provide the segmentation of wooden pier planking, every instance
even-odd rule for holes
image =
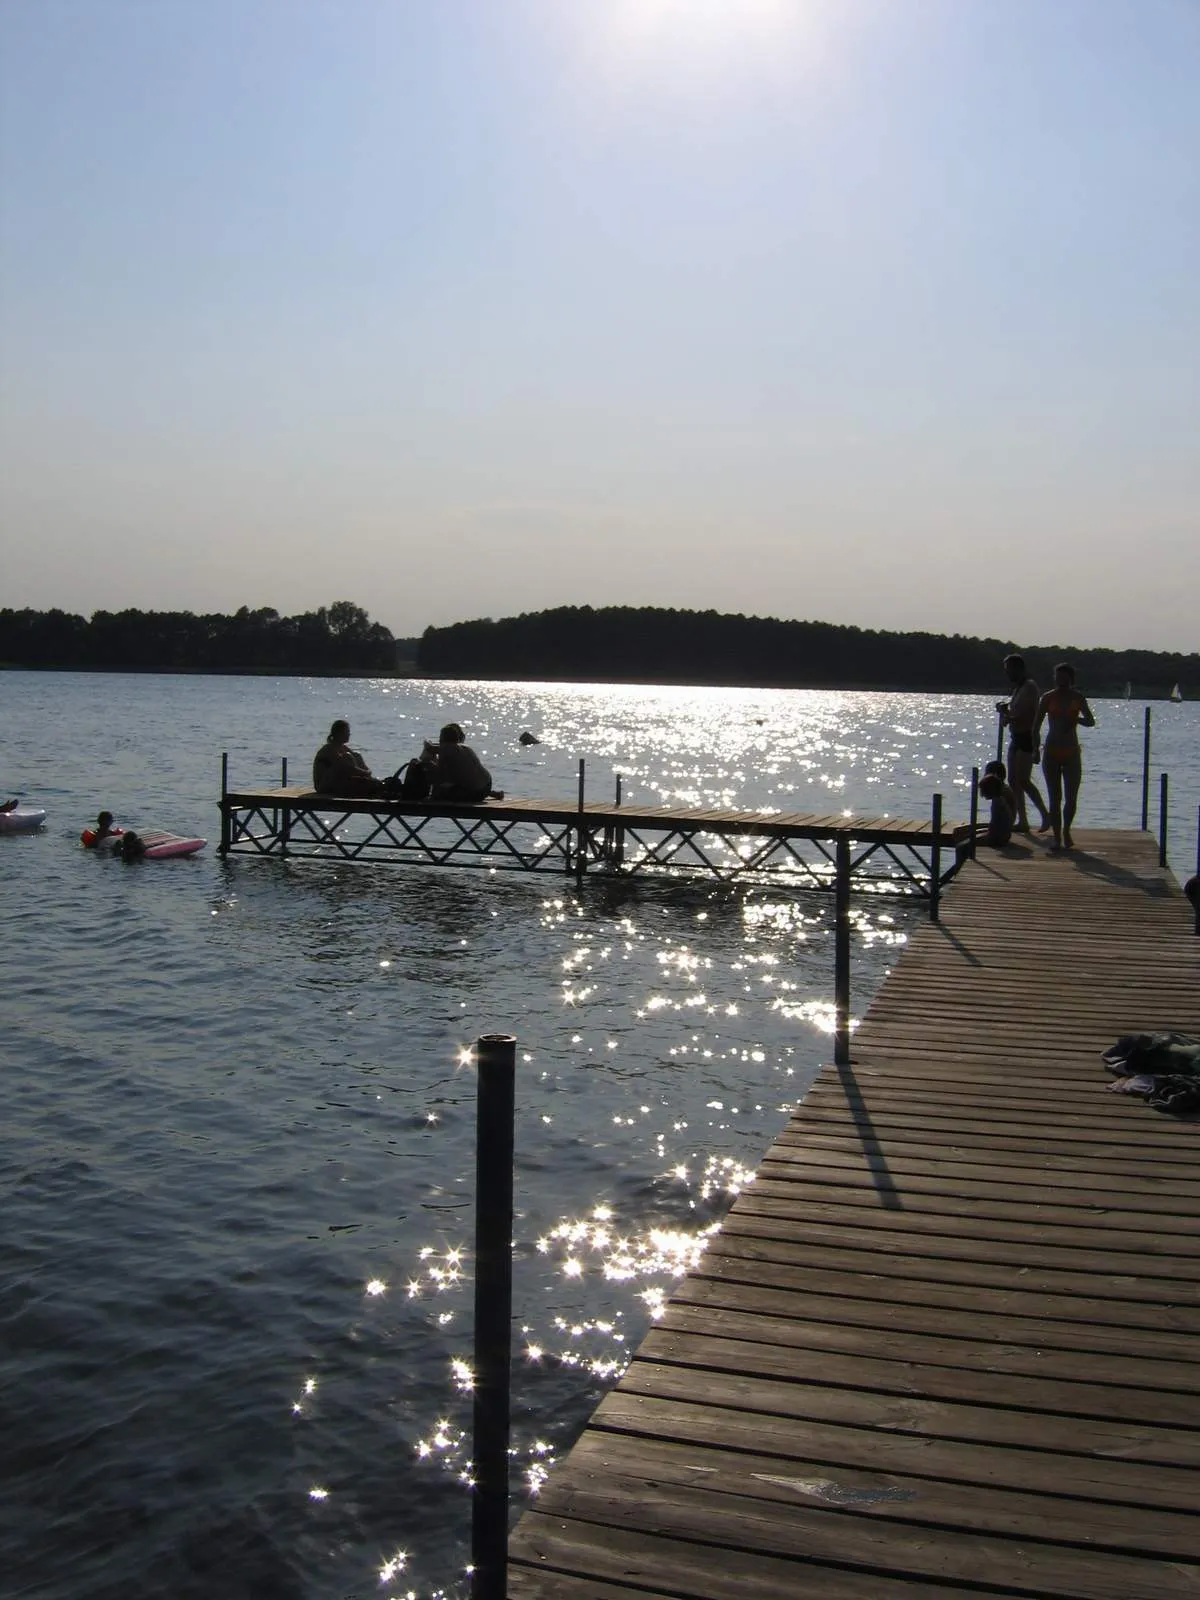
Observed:
[[[1200,951],[1192,914],[1146,834],[1099,830],[1078,835],[1079,850],[1057,857],[1030,841],[967,864],[941,902],[942,923],[917,930],[854,1036],[850,1066],[826,1067],[618,1383],[512,1535],[508,1592],[514,1599],[773,1600],[979,1594],[1137,1600],[1200,1594],[1200,1162],[1200,1123],[1171,1119],[1109,1089],[1099,1053],[1123,1033],[1171,1028],[1200,1035]]]
[[[562,825],[579,819],[653,829],[694,827],[698,831],[741,831],[751,836],[833,839],[843,835],[866,843],[895,841],[920,846],[936,842],[931,821],[887,818],[726,809],[707,810],[675,805],[652,806],[587,800],[582,807],[570,801],[515,797],[474,803],[323,797],[304,784],[270,788],[229,790],[222,803],[232,809],[260,808],[374,814],[384,811],[416,817],[489,817],[496,820],[541,821]],[[952,850],[966,836],[964,824],[944,822],[936,839],[943,849]]]

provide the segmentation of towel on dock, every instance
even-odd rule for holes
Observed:
[[[1102,1057],[1110,1071],[1119,1074],[1109,1086],[1113,1091],[1144,1095],[1147,1104],[1157,1109],[1180,1113],[1200,1111],[1200,1040],[1180,1033],[1158,1032],[1122,1036]]]
[[[1182,1075],[1200,1077],[1200,1040],[1188,1035],[1172,1032],[1153,1032],[1126,1035],[1121,1037],[1116,1044],[1103,1053],[1102,1058],[1112,1071],[1125,1075],[1141,1073]]]

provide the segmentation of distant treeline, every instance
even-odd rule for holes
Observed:
[[[90,619],[60,611],[0,610],[0,664],[19,667],[216,673],[313,674],[392,672],[397,667],[397,642],[387,628],[371,621],[365,611],[347,600],[289,618],[268,607],[252,611],[244,606],[233,615],[128,610],[95,612]]]
[[[1020,648],[1039,683],[1049,684],[1055,662],[1069,657],[1086,692],[1098,695],[1123,694],[1128,683],[1135,695],[1166,695],[1177,682],[1188,699],[1200,693],[1200,655],[1055,646],[1020,647],[1010,641],[920,633],[883,632],[829,624],[668,609],[563,607],[496,621],[485,619],[427,628],[419,643],[417,665],[429,676],[724,685],[759,687],[885,688],[919,691],[991,691],[1003,686],[1002,657]]]

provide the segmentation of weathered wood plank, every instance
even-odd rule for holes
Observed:
[[[514,1594],[617,1597],[637,1594],[789,1600],[798,1593],[874,1596],[957,1592],[1085,1597],[1186,1596],[1200,1591],[1194,1524],[1200,1476],[1200,1128],[1110,1093],[1100,1054],[1120,1033],[1168,1028],[1200,1035],[1200,947],[1177,889],[1158,868],[1151,838],[1100,829],[1061,859],[1028,842],[965,869],[943,899],[943,924],[917,928],[852,1039],[853,1066],[824,1070],[625,1372],[515,1535]],[[563,1587],[520,1588],[548,1564]],[[867,829],[886,819],[844,819]]]

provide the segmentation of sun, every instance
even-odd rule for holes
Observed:
[[[589,18],[590,51],[596,64],[628,86],[644,85],[685,94],[708,91],[753,77],[791,75],[799,63],[812,57],[832,0],[610,0],[609,4],[580,10],[576,15]]]

